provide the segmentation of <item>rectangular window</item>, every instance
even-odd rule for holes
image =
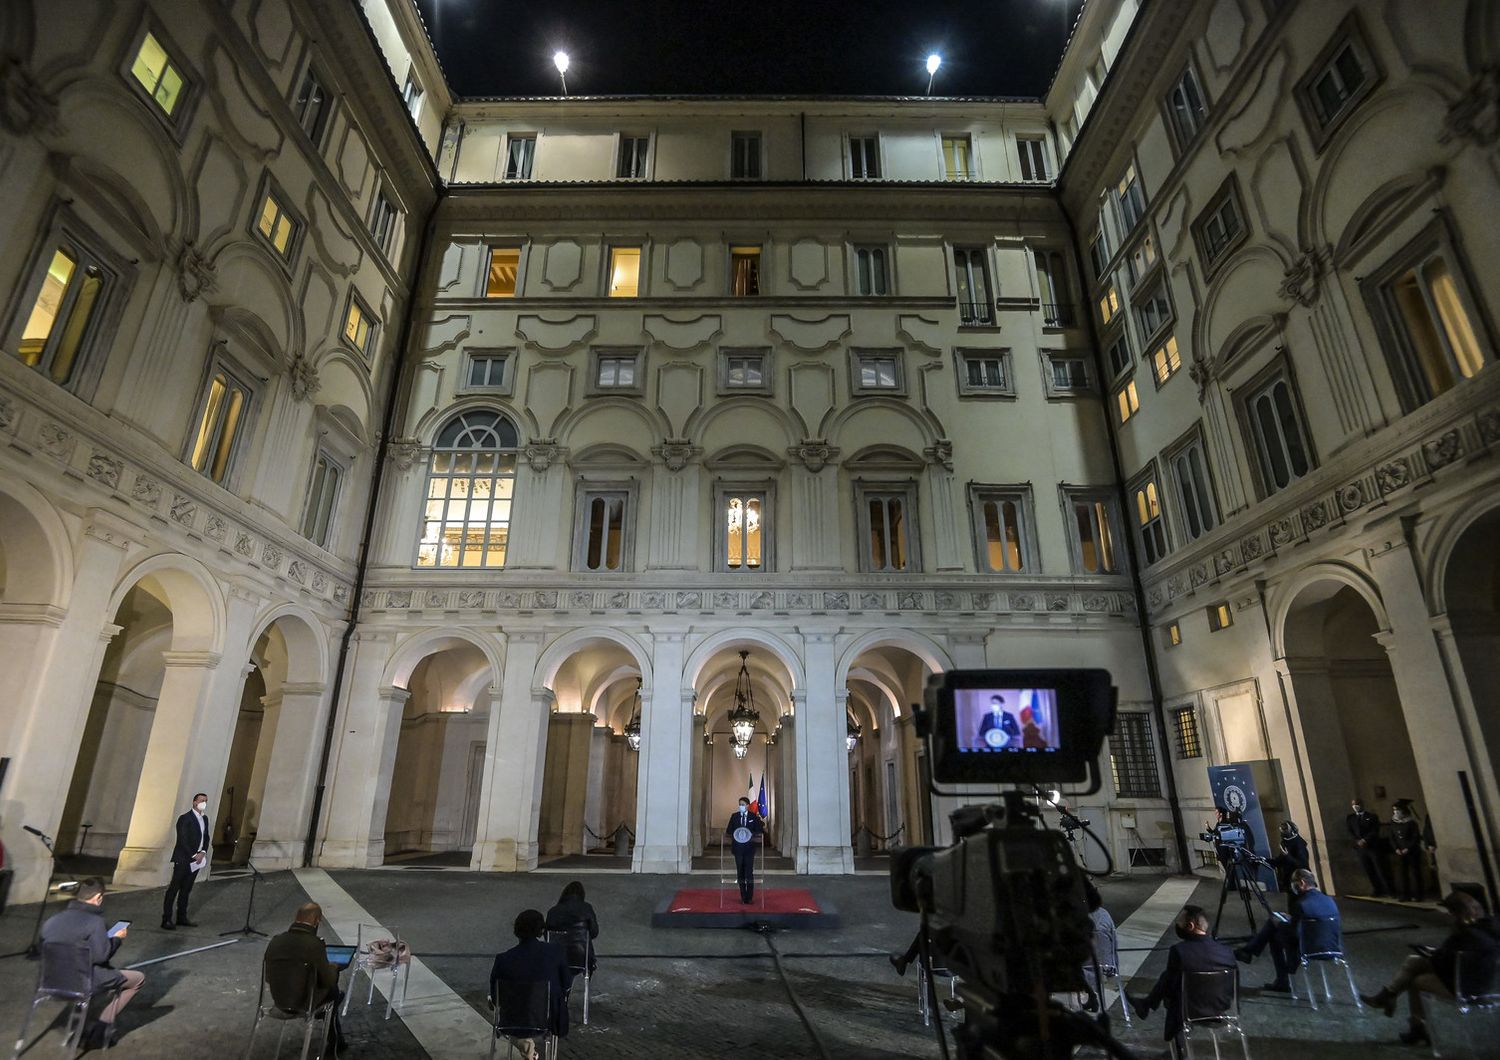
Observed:
[[[1143,344],[1148,344],[1172,319],[1172,309],[1164,280],[1160,280],[1147,291],[1135,298],[1135,312],[1140,335]]]
[[[644,179],[647,172],[647,159],[650,141],[648,136],[621,135],[619,139],[619,152],[615,177],[622,179]]]
[[[500,568],[505,565],[515,483],[517,438],[513,427],[497,414],[475,410],[455,417],[437,435],[430,457],[425,508],[415,566],[421,568]]]
[[[863,540],[862,561],[866,572],[891,573],[917,569],[914,553],[914,527],[911,516],[912,491],[908,489],[897,490],[859,489],[860,521]]]
[[[976,178],[971,161],[971,141],[968,135],[945,135],[941,139],[945,179],[951,181],[968,181]]]
[[[1180,759],[1190,759],[1202,757],[1203,753],[1199,731],[1196,709],[1192,706],[1178,707],[1172,713],[1173,725],[1177,754]]]
[[[1101,326],[1108,326],[1113,320],[1120,308],[1120,300],[1115,286],[1111,283],[1099,296],[1097,305]]]
[[[1207,120],[1207,112],[1202,91],[1190,64],[1173,86],[1167,98],[1167,108],[1177,145],[1181,149],[1190,144]]]
[[[1468,288],[1457,269],[1450,262],[1458,260],[1444,244],[1418,255],[1381,285],[1380,294],[1396,340],[1395,373],[1409,411],[1481,372],[1488,359],[1471,305]]]
[[[1223,259],[1244,233],[1245,228],[1234,185],[1230,181],[1216,196],[1194,224],[1194,230],[1203,264],[1206,272]]]
[[[471,352],[468,356],[468,367],[465,379],[465,390],[509,391],[510,387],[508,376],[508,361],[511,355],[507,352]]]
[[[1189,540],[1196,540],[1215,528],[1217,519],[1207,464],[1201,440],[1194,438],[1190,443],[1176,450],[1168,459],[1182,516],[1181,525],[1184,533]]]
[[[299,226],[289,213],[274,191],[267,190],[264,196],[255,221],[255,230],[282,260],[290,260]]]
[[[72,240],[56,243],[40,265],[41,277],[32,280],[31,308],[25,317],[15,349],[23,363],[41,372],[58,385],[66,387],[76,382],[85,354],[95,341],[99,321],[102,317],[113,274],[98,260]]]
[[[409,69],[402,91],[402,98],[408,112],[414,121],[418,119],[421,113],[422,105],[425,94],[413,71]]]
[[[902,376],[900,354],[894,351],[862,352],[853,352],[855,392],[900,392],[904,390],[904,380]]]
[[[360,299],[358,295],[351,289],[343,332],[343,339],[368,359],[372,351],[375,320],[373,315]]]
[[[1046,160],[1045,141],[1043,137],[1029,137],[1017,136],[1016,141],[1019,153],[1021,180],[1029,182],[1046,182],[1049,178]]]
[[[1089,66],[1088,75],[1096,96],[1102,90],[1107,74],[1107,67],[1105,59],[1101,52]]]
[[[1145,562],[1148,566],[1157,562],[1168,554],[1169,549],[1166,525],[1156,481],[1153,477],[1139,482],[1132,487],[1131,491],[1144,551]]]
[[[313,68],[309,66],[305,72],[293,107],[298,123],[315,146],[319,145],[331,109],[327,90]]]
[[[165,116],[171,117],[185,95],[185,79],[165,47],[153,32],[147,31],[144,35],[131,65],[130,72],[135,80]]]
[[[1229,602],[1219,602],[1208,607],[1207,612],[1210,630],[1212,632],[1217,632],[1228,628],[1233,625],[1233,614]]]
[[[1111,374],[1111,380],[1118,378],[1130,370],[1133,363],[1133,357],[1125,330],[1121,328],[1119,335],[1108,347],[1106,351],[1106,361]]]
[[[762,138],[760,132],[734,132],[731,136],[731,179],[760,179],[762,175]]]
[[[1151,355],[1153,375],[1159,388],[1181,368],[1181,362],[1177,341],[1174,334],[1169,334],[1153,351]]]
[[[528,180],[532,178],[534,160],[536,148],[536,135],[523,135],[511,134],[508,138],[506,163],[504,180]]]
[[[1049,250],[1035,250],[1033,254],[1036,269],[1043,326],[1057,328],[1074,326],[1076,322],[1064,256],[1062,252]]]
[[[761,292],[761,258],[762,248],[758,246],[730,246],[730,295],[740,297],[758,296]]]
[[[973,514],[980,570],[993,573],[1014,573],[1029,569],[1028,515],[1025,492],[1018,490],[996,490],[976,488],[971,492],[971,510]]]
[[[515,297],[518,292],[518,278],[521,248],[492,246],[488,250],[488,261],[485,276],[484,296],[488,298]]]
[[[1111,252],[1105,230],[1101,227],[1091,238],[1089,242],[1090,259],[1096,282],[1103,282],[1106,278]]]
[[[1374,79],[1372,65],[1362,43],[1350,35],[1332,45],[1325,58],[1315,65],[1298,88],[1321,130],[1326,132],[1366,94]]]
[[[1115,392],[1114,399],[1118,421],[1122,425],[1129,421],[1139,410],[1139,403],[1138,392],[1135,380],[1132,378]]]
[[[880,179],[881,173],[878,137],[874,135],[851,135],[849,139],[850,179],[863,180]]]
[[[855,253],[857,288],[858,294],[865,296],[882,296],[890,293],[889,288],[887,261],[887,251],[885,247],[856,247]]]
[[[585,491],[580,496],[581,514],[576,568],[583,571],[604,572],[625,570],[625,553],[626,523],[629,494],[624,491]]]
[[[383,191],[377,193],[372,204],[369,227],[372,237],[383,252],[389,254],[396,229],[396,218],[399,211]]]
[[[724,550],[721,558],[725,570],[732,572],[758,572],[767,569],[767,539],[770,528],[767,521],[767,492],[736,489],[725,489],[720,492],[720,516],[723,521],[724,535]]]
[[[610,298],[635,297],[639,296],[639,287],[642,251],[640,247],[611,247],[609,251],[609,285],[608,294]]]
[[[960,394],[1013,396],[1014,392],[1009,363],[1009,350],[961,350],[957,351]]]
[[[993,324],[995,317],[995,307],[988,273],[985,249],[981,247],[954,247],[954,253],[956,286],[960,319],[960,324],[968,326],[985,326]]]
[[[1096,494],[1073,494],[1068,497],[1076,553],[1074,557],[1078,572],[1086,574],[1109,574],[1118,572],[1119,568],[1115,545],[1112,506],[1106,497]]]
[[[301,534],[318,547],[328,547],[329,535],[338,495],[342,469],[326,452],[319,451],[315,460],[301,527]]]
[[[1175,621],[1168,624],[1162,631],[1163,639],[1166,647],[1171,648],[1179,646],[1182,642],[1182,636],[1180,624]]]
[[[1121,238],[1132,230],[1145,213],[1145,199],[1135,167],[1132,162],[1126,169],[1116,187],[1116,200],[1120,222]]]
[[[1155,798],[1160,796],[1160,786],[1155,754],[1152,745],[1150,718],[1148,714],[1137,712],[1119,712],[1116,717],[1115,728],[1109,739],[1111,771],[1118,796],[1124,798]]]
[[[609,352],[597,354],[595,384],[600,389],[621,389],[632,390],[638,388],[637,371],[639,355],[634,353]]]
[[[769,377],[767,369],[768,353],[764,350],[721,350],[724,390],[767,392],[769,388]]]
[[[1296,401],[1289,379],[1283,372],[1279,372],[1251,392],[1245,400],[1244,407],[1264,494],[1268,496],[1284,488],[1308,473],[1313,467]]]
[[[220,485],[225,483],[231,468],[238,440],[243,432],[251,390],[225,366],[216,364],[210,378],[207,390],[201,402],[191,445],[189,463],[192,468]]]
[[[1146,275],[1159,258],[1153,236],[1148,232],[1134,244],[1126,259],[1129,277],[1132,289],[1142,277]]]
[[[1083,357],[1050,353],[1045,355],[1047,362],[1049,389],[1053,396],[1069,396],[1091,390],[1087,361]]]

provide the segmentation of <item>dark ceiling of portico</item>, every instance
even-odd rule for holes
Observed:
[[[452,88],[461,97],[557,95],[560,83],[550,58],[557,49],[569,52],[568,87],[570,94],[921,95],[926,87],[925,57],[935,51],[944,57],[933,95],[1037,97],[1045,91],[1083,0],[760,0],[756,2],[667,0],[417,0]]]

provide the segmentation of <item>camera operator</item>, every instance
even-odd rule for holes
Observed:
[[[1211,936],[1206,911],[1198,905],[1186,905],[1173,923],[1174,932],[1181,941],[1171,947],[1166,967],[1147,997],[1131,1002],[1139,1018],[1145,1020],[1153,1009],[1164,1003],[1166,1014],[1164,1039],[1173,1043],[1174,1055],[1183,1057],[1186,1048],[1183,1039],[1183,984],[1186,973],[1235,970],[1235,957],[1231,950]],[[1229,1011],[1234,1001],[1227,987],[1222,997],[1197,997],[1193,1016]]]
[[[1335,951],[1341,948],[1341,916],[1335,901],[1319,889],[1317,879],[1309,869],[1299,869],[1291,874],[1290,919],[1275,914],[1265,922],[1248,944],[1235,950],[1234,957],[1247,965],[1270,945],[1276,978],[1261,988],[1268,992],[1291,993],[1290,977],[1300,965],[1303,951],[1315,953]]]

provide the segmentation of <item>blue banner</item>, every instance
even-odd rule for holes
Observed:
[[[1260,856],[1268,859],[1272,856],[1251,763],[1233,763],[1225,765],[1207,767],[1215,807],[1237,812],[1241,815],[1251,834],[1250,848]],[[1262,867],[1257,874],[1260,881],[1269,890],[1277,889],[1274,871]]]

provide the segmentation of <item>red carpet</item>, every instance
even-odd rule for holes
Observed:
[[[668,904],[667,911],[672,914],[729,912],[734,913],[819,914],[823,910],[808,890],[787,888],[758,888],[750,905],[742,905],[737,888],[690,888],[678,890]]]

